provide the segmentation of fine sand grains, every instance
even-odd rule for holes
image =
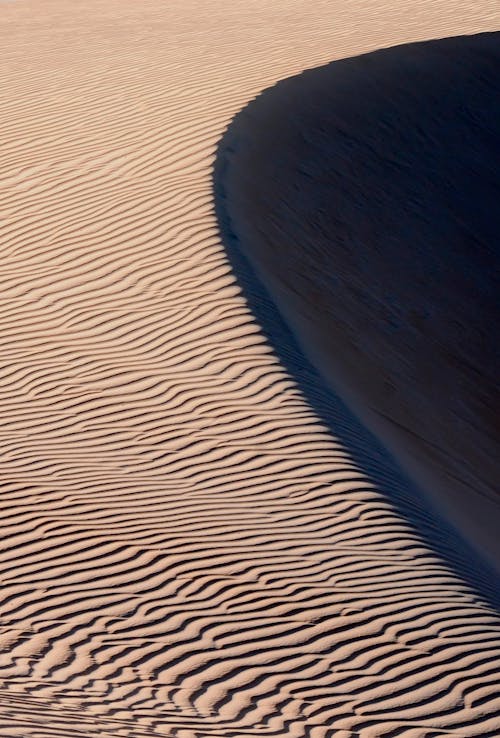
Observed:
[[[77,2],[1,2],[0,128],[1,138],[0,448],[1,480],[0,737],[44,738],[173,736],[180,738],[274,736],[351,738],[499,736],[500,618],[476,591],[488,592],[486,571],[455,551],[452,531],[432,516],[382,451],[363,432],[304,362],[303,377],[332,428],[320,419],[272,351],[232,275],[213,214],[212,167],[216,145],[232,116],[264,87],[305,68],[381,46],[429,37],[491,30],[497,2],[462,3],[416,2],[410,16],[403,0],[358,3],[202,0]],[[283,341],[298,362],[297,348],[283,326]]]

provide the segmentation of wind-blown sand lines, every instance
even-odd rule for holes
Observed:
[[[425,1],[403,39],[407,8],[367,1],[354,10],[329,2],[142,2],[36,3],[22,0],[2,4],[2,62],[0,74],[2,252],[0,311],[0,447],[2,527],[0,546],[0,733],[3,738],[127,737],[234,738],[261,736],[304,738],[497,736],[500,731],[496,677],[500,664],[500,623],[492,602],[493,579],[466,548],[456,550],[454,532],[430,513],[381,447],[359,426],[304,359],[270,299],[261,298],[267,320],[256,319],[251,299],[242,294],[222,243],[213,203],[212,170],[217,143],[234,114],[262,89],[302,69],[400,41],[488,29],[495,7],[484,0],[468,11]],[[249,297],[261,299],[260,284],[252,282]],[[301,362],[300,384],[289,366]],[[279,331],[280,357],[272,343]]]

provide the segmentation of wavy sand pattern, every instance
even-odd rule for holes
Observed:
[[[1,588],[0,736],[41,738],[174,736],[178,738],[289,736],[300,738],[499,736],[500,619],[488,599],[494,587],[489,574],[426,507],[386,456],[303,361],[302,389],[274,351],[240,290],[226,257],[213,211],[212,168],[216,145],[232,116],[260,90],[304,68],[385,45],[433,36],[491,29],[497,4],[484,0],[465,12],[460,4],[418,2],[410,24],[403,2],[362,2],[354,9],[328,2],[124,1],[72,3],[2,2],[2,63],[0,71],[2,254],[0,312],[2,418],[0,424],[3,530],[0,546]],[[292,362],[303,359],[269,302],[264,302]]]

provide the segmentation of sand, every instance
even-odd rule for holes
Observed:
[[[306,68],[392,44],[493,29],[498,23],[497,2],[458,3],[404,2],[228,2],[220,0],[74,2],[1,2],[0,116],[2,241],[0,319],[2,414],[0,436],[2,490],[0,736],[41,738],[110,737],[241,738],[266,735],[302,738],[499,736],[500,626],[493,573],[446,519],[434,512],[376,438],[363,428],[312,366],[258,281],[249,276],[251,296],[241,287],[221,235],[214,208],[213,167],[217,144],[234,115],[263,89]]]
[[[500,271],[498,240],[500,221],[497,164],[500,159],[500,33],[486,33],[402,45],[337,61],[289,78],[266,90],[237,115],[219,145],[215,190],[222,230],[229,242],[234,237],[268,286],[307,353],[368,427],[389,446],[429,497],[429,504],[436,503],[500,570],[500,431],[500,353],[498,342]]]

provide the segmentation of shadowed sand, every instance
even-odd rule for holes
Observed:
[[[386,452],[351,415],[310,364],[256,279],[241,292],[214,213],[213,167],[216,148],[232,117],[263,89],[308,67],[400,42],[491,29],[498,6],[497,1],[416,0],[411,17],[403,0],[340,2],[329,0],[89,0],[17,0],[0,4],[0,194],[2,251],[0,261],[0,499],[2,519],[0,550],[0,737],[10,738],[499,738],[500,623],[494,574],[465,546],[457,548],[453,528],[432,513]]]
[[[389,444],[417,479],[485,553],[500,566],[499,379],[500,375],[499,322],[500,145],[500,34],[492,33],[403,46],[336,62],[283,81],[263,93],[236,117],[221,143],[218,170],[219,187],[224,190],[226,222],[262,275],[307,350],[336,388],[340,387],[366,423]]]

